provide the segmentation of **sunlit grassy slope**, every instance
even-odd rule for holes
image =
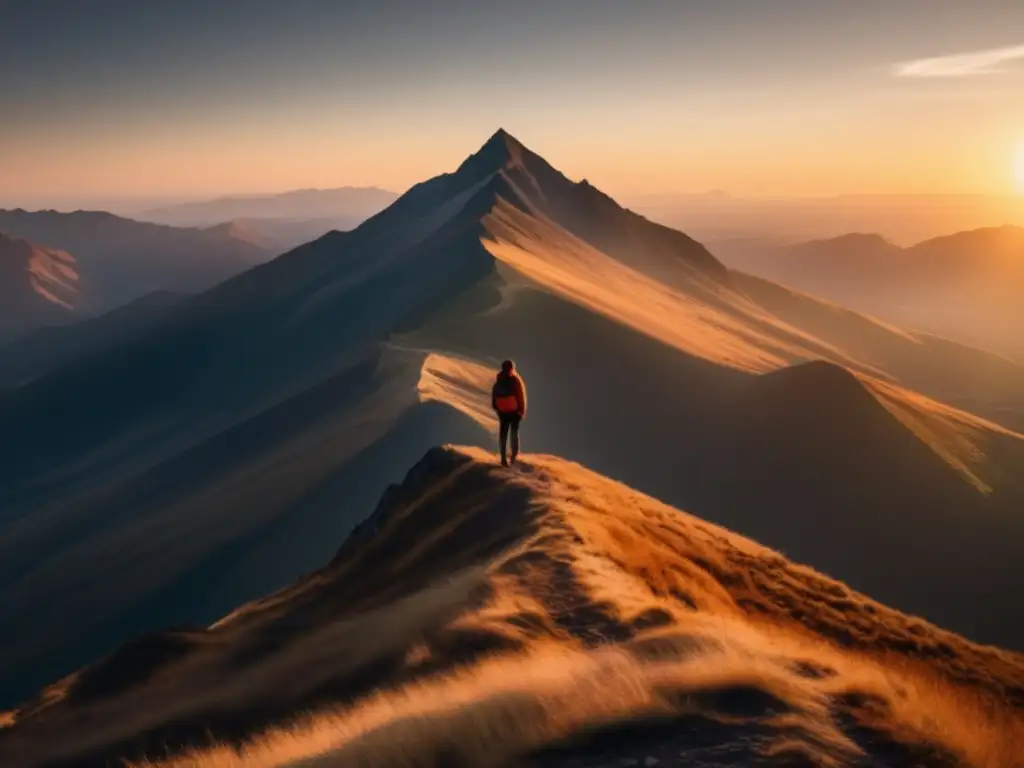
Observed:
[[[563,459],[532,454],[516,469],[504,470],[478,449],[432,449],[395,487],[328,565],[293,586],[240,608],[208,629],[154,634],[54,686],[26,710],[0,743],[4,764],[90,766],[117,758],[178,767],[281,766],[584,765],[609,765],[626,758],[681,759],[680,765],[789,765],[801,754],[813,765],[952,765],[1010,768],[1024,751],[1024,658],[973,643],[884,606],[745,538],[700,520]]]

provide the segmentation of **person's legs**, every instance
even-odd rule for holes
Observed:
[[[499,417],[499,448],[502,465],[507,465],[507,458],[506,447],[509,435],[510,427],[510,419],[503,415]],[[515,454],[515,449],[513,449],[513,457]]]
[[[520,449],[519,434],[519,429],[521,418],[517,415],[510,418],[511,444],[511,459],[512,463],[515,463]]]

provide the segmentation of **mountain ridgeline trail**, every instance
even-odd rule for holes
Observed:
[[[518,469],[503,469],[478,449],[434,448],[382,496],[375,512],[354,530],[329,564],[282,590],[240,607],[207,628],[169,630],[144,637],[49,688],[17,713],[14,726],[0,732],[3,764],[91,767],[150,759],[163,768],[253,766],[623,765],[623,760],[653,757],[665,765],[866,766],[1013,766],[1023,741],[1024,658],[974,643],[889,608],[768,549],[559,458],[528,454]]]

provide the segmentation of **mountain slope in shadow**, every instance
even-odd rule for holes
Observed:
[[[15,341],[0,347],[0,390],[11,389],[26,385],[44,373],[125,343],[133,337],[143,333],[160,320],[187,295],[164,291],[146,295],[128,304],[106,313],[71,323],[40,328]]]
[[[499,360],[514,357],[530,382],[531,408],[524,434],[526,448],[562,455],[785,552],[895,607],[942,623],[979,641],[1022,648],[1024,630],[1013,616],[984,609],[1024,581],[1012,544],[1021,540],[1019,467],[1024,466],[1024,438],[881,380],[888,375],[771,312],[740,290],[727,270],[694,240],[626,211],[585,182],[574,183],[502,131],[454,171],[414,186],[394,204],[350,233],[335,232],[181,302],[165,319],[131,338],[54,369],[0,398],[0,441],[15,441],[19,449],[0,468],[0,633],[12,638],[0,663],[0,700],[14,702],[135,635],[170,624],[211,621],[233,606],[289,582],[322,563],[330,547],[370,513],[374,499],[428,446],[451,441],[480,446],[494,443],[488,393]],[[761,377],[817,358],[830,361],[843,385],[818,387],[815,379]],[[915,578],[904,577],[907,550],[917,554]],[[960,575],[984,559],[967,592]],[[941,521],[943,535],[914,528]],[[967,546],[951,550],[947,540],[960,535]]]
[[[383,495],[374,513],[355,529],[328,565],[284,589],[238,608],[206,629],[182,628],[147,635],[54,685],[20,709],[0,735],[3,764],[85,768],[148,759],[162,767],[251,766],[615,765],[652,756],[664,765],[1012,766],[1024,737],[1018,710],[1024,703],[1024,658],[976,644],[889,608],[741,536],[665,505],[566,460],[533,454],[509,471],[477,449],[434,448]],[[852,386],[824,368],[813,373],[826,386]]]
[[[859,370],[878,372],[892,381],[958,408],[978,415],[1020,432],[1024,429],[1024,366],[1002,356],[927,333],[902,329],[877,319],[754,275],[732,270],[731,277],[739,289],[774,315],[840,349],[860,363]]]
[[[9,237],[0,231],[0,345],[41,327],[74,322],[84,303],[75,258],[63,251],[38,246],[21,239]]]

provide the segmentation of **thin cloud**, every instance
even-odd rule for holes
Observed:
[[[896,75],[902,77],[937,78],[976,76],[997,74],[1007,72],[1006,64],[1024,59],[1024,44],[967,53],[914,60],[897,64],[895,70]]]

